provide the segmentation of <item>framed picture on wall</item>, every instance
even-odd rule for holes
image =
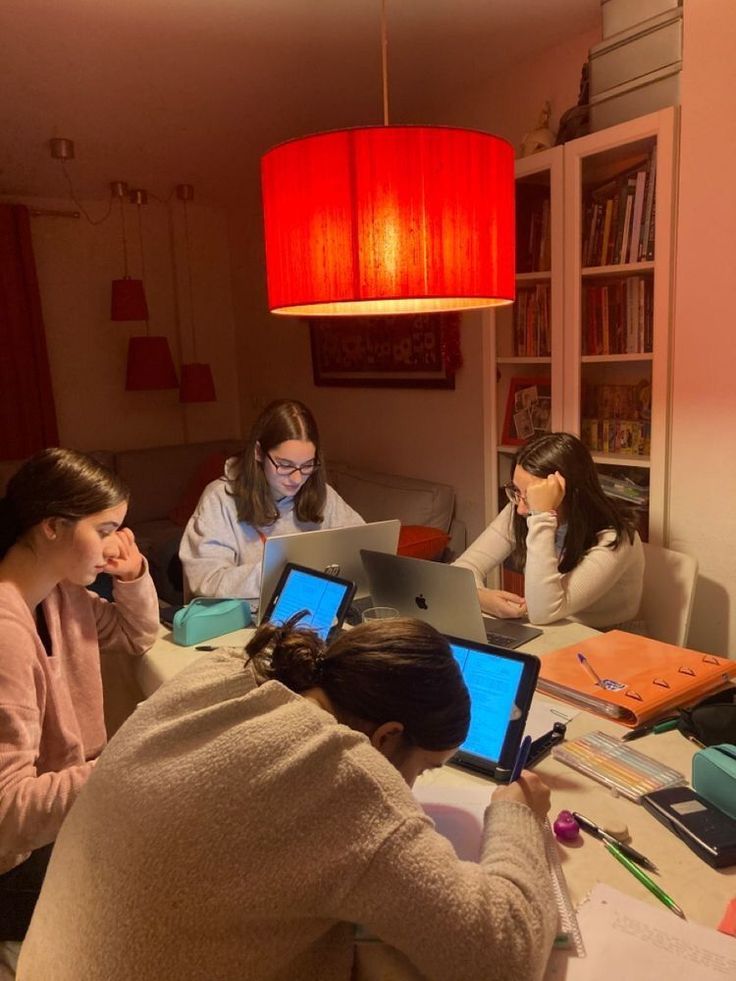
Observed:
[[[461,365],[459,326],[460,316],[456,313],[389,316],[309,318],[314,384],[321,386],[455,388],[455,370]]]
[[[539,433],[550,431],[551,411],[551,383],[549,378],[539,377],[525,378],[515,377],[510,379],[503,424],[502,443],[509,445],[520,445]]]

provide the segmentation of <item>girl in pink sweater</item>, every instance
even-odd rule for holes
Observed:
[[[130,530],[121,528],[128,506],[128,490],[119,478],[92,459],[73,451],[53,447],[36,454],[12,477],[0,505],[0,940],[22,940],[42,881],[50,848],[66,815],[86,781],[106,741],[99,656],[102,649],[118,649],[139,656],[154,642],[158,625],[158,601],[147,567]],[[107,602],[86,589],[102,571],[112,575],[114,602]]]

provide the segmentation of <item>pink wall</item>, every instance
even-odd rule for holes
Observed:
[[[670,501],[670,545],[699,558],[700,574],[689,641],[696,648],[736,657],[736,414],[736,330],[734,326],[734,282],[736,266],[736,190],[733,179],[736,132],[734,97],[736,90],[736,7],[731,0],[688,0],[684,7],[684,65],[682,83],[680,187],[676,280]]]

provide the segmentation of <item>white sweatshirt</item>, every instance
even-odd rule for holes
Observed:
[[[226,463],[225,475],[207,485],[184,531],[179,552],[183,567],[186,599],[194,596],[247,598],[253,605],[258,603],[264,540],[270,536],[364,524],[363,520],[328,484],[322,524],[296,520],[293,498],[286,498],[276,504],[280,516],[274,524],[261,529],[238,520],[235,499],[227,493],[229,469]]]

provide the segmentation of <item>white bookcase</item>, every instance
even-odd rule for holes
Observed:
[[[654,543],[667,544],[668,454],[669,442],[672,298],[673,288],[677,109],[667,108],[517,161],[517,301],[513,307],[502,308],[487,315],[484,333],[485,404],[486,520],[492,520],[502,502],[502,485],[510,479],[513,454],[529,424],[523,409],[515,428],[511,394],[523,391],[516,401],[520,409],[539,380],[536,422],[542,421],[545,397],[551,397],[550,428],[579,434],[589,446],[601,473],[618,482],[631,481],[649,497],[641,509],[642,534]],[[521,323],[535,336],[534,317],[524,293],[539,288],[548,289],[549,351],[526,350]],[[537,231],[529,228],[529,213],[543,198],[550,231],[538,268],[529,269],[529,252]],[[645,236],[647,214],[654,229],[639,251],[638,242]],[[646,196],[652,171],[654,192],[650,206]],[[636,217],[636,235],[630,235]]]

